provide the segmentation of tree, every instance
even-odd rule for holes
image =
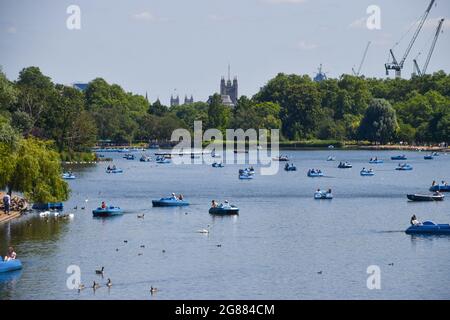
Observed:
[[[162,116],[168,112],[168,107],[164,105],[163,106],[158,98],[154,103],[149,106],[149,108],[148,112],[151,114],[158,116]]]
[[[215,128],[219,130],[223,130],[227,129],[228,125],[231,115],[231,110],[229,107],[222,105],[222,100],[220,95],[216,93],[209,98],[208,105],[208,128]]]
[[[17,90],[13,84],[7,79],[5,74],[2,71],[1,65],[0,67],[0,112],[9,111],[14,103],[16,103],[17,99]]]
[[[361,139],[366,139],[373,142],[387,143],[393,139],[398,127],[395,111],[387,100],[381,99],[373,99],[369,105],[361,122],[359,129],[359,135]]]
[[[67,183],[61,177],[61,167],[59,154],[52,150],[50,143],[37,140],[33,138],[20,139],[17,148],[12,148],[6,144],[0,142],[0,188],[6,188],[9,194],[15,191],[24,193],[26,197],[32,201],[42,203],[68,200],[69,190]]]

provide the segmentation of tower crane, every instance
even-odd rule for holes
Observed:
[[[418,26],[412,38],[409,43],[405,52],[401,60],[398,62],[394,54],[393,49],[390,49],[390,55],[392,58],[392,62],[385,63],[386,75],[389,75],[389,70],[395,70],[395,74],[396,78],[401,78],[401,71],[403,67],[405,61],[414,43],[417,38],[419,33],[422,28],[431,9],[435,1],[436,0],[431,0],[431,1],[426,10],[422,16],[419,20]]]
[[[433,52],[437,41],[442,29],[443,21],[444,23],[444,18],[443,18],[439,20],[435,35],[430,49],[428,53],[426,61],[421,71],[419,67],[416,59],[413,59],[415,72],[416,73],[420,76],[424,75],[426,72],[429,63]]]
[[[367,53],[368,50],[371,43],[371,41],[369,41],[366,46],[365,51],[364,51],[362,59],[356,72],[355,71],[353,67],[352,69],[353,73],[355,76],[359,76],[360,74],[361,69],[366,57]]]

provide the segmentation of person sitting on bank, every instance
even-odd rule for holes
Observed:
[[[413,216],[412,216],[410,221],[411,225],[412,225],[416,226],[421,224],[420,222],[415,215],[414,213]]]
[[[15,260],[17,255],[13,248],[14,247],[9,247],[8,250],[8,252],[4,259],[4,261],[6,261]]]
[[[9,215],[10,213],[11,198],[9,194],[7,193],[6,193],[3,198],[4,213]]]

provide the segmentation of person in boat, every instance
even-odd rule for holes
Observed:
[[[327,191],[327,194],[331,194],[332,192],[331,188],[330,187]]]
[[[432,186],[435,186],[436,185],[436,181],[434,179],[432,182]]]
[[[176,197],[175,193],[172,193],[172,197],[170,197],[174,200],[178,200],[177,195]]]
[[[106,209],[107,207],[106,203],[104,202],[106,201],[102,201],[101,205],[101,209]]]
[[[178,200],[182,201],[184,198],[185,197],[181,194],[178,195]]]
[[[366,172],[366,170],[364,166],[362,170],[364,172]]]
[[[9,247],[8,250],[8,252],[4,259],[4,261],[6,261],[15,260],[17,255],[13,248],[14,247]]]
[[[229,200],[225,200],[223,204],[220,206],[223,208],[229,208],[230,206],[229,202],[227,201]]]
[[[211,201],[211,206],[212,208],[216,208],[217,206],[217,202],[214,200]]]
[[[417,226],[415,225],[420,225],[420,222],[415,215],[414,213],[410,220],[411,225]]]

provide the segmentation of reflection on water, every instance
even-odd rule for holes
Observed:
[[[449,299],[448,287],[440,284],[450,282],[449,236],[408,236],[404,232],[413,213],[420,219],[449,223],[450,200],[428,203],[408,203],[406,193],[426,192],[431,181],[449,180],[450,157],[442,155],[427,163],[420,153],[408,152],[408,162],[415,166],[412,172],[395,171],[397,163],[388,159],[397,152],[339,151],[286,151],[298,169],[294,173],[281,170],[276,176],[261,176],[257,170],[253,181],[239,181],[237,175],[240,165],[228,165],[219,169],[206,165],[159,165],[155,163],[123,160],[120,154],[110,154],[124,173],[119,175],[105,173],[106,164],[72,169],[78,178],[69,182],[72,193],[64,211],[75,215],[73,220],[29,214],[20,219],[0,226],[0,253],[5,255],[8,245],[14,246],[23,264],[23,270],[16,273],[0,275],[0,299],[331,299],[352,298],[375,299]],[[182,193],[192,205],[182,208],[152,208],[151,201],[173,193]],[[218,216],[207,214],[212,199],[219,201],[228,200],[240,208],[240,214],[235,216]],[[88,287],[80,292],[66,288],[67,268],[71,265],[80,266],[82,282]],[[111,218],[93,218],[91,211],[102,202],[124,208],[124,215]],[[367,266],[376,264],[382,271],[382,290],[367,290]],[[313,200],[316,188],[333,189],[334,199],[330,201]],[[329,177],[309,179],[305,174],[309,168],[320,168]],[[373,167],[376,174],[372,177],[360,177],[359,172],[362,167]],[[374,156],[385,160],[384,164],[369,166],[367,160]],[[338,161],[351,161],[353,169],[337,169]],[[150,296],[150,286],[160,287],[160,292]],[[102,286],[94,292],[90,287],[95,280]],[[109,277],[114,286],[109,291],[105,285]],[[103,277],[94,272],[103,266],[105,270]],[[325,161],[329,154],[336,156],[336,161]],[[206,228],[211,232],[203,234],[196,231]]]

